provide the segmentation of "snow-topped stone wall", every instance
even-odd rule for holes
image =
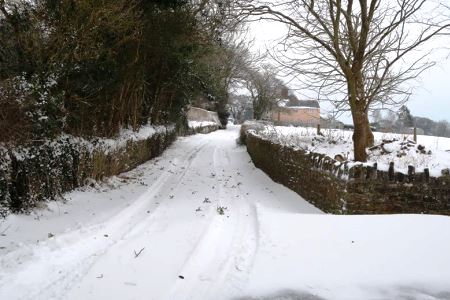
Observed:
[[[251,130],[244,132],[247,149],[255,165],[266,173],[274,180],[288,187],[325,212],[339,214],[421,213],[450,215],[450,174],[444,170],[440,177],[430,177],[429,172],[416,172],[411,166],[407,175],[396,171],[392,163],[388,171],[378,170],[376,164],[372,166],[365,166],[361,164],[341,163],[323,154],[319,154],[274,143],[255,134]]]
[[[217,112],[210,111],[200,108],[194,107],[190,107],[187,113],[187,117],[188,121],[207,122],[216,123],[214,124],[220,125],[220,121]]]
[[[62,136],[55,140],[42,143],[33,146],[8,149],[0,146],[0,217],[10,212],[20,212],[37,205],[41,201],[53,199],[65,192],[86,184],[91,180],[98,180],[127,171],[146,161],[159,155],[174,141],[177,135],[175,126],[144,126],[139,131],[123,130],[116,139],[101,139],[87,140],[67,135]]]
[[[217,112],[210,111],[203,109],[195,107],[190,107],[187,113],[188,127],[187,134],[192,134],[201,133],[206,134],[215,131],[219,129],[221,124]]]

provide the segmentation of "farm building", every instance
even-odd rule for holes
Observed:
[[[293,92],[285,88],[281,94],[281,99],[278,100],[271,112],[271,118],[274,123],[278,125],[310,126],[317,126],[320,122],[320,106],[317,100],[299,100]]]

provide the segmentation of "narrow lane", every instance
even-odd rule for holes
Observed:
[[[321,213],[317,209],[286,188],[274,182],[254,166],[244,147],[237,146],[238,127],[231,126],[228,130],[182,138],[176,142],[158,160],[159,173],[157,177],[143,176],[147,190],[135,199],[127,199],[128,206],[98,223],[93,220],[87,225],[64,233],[47,242],[12,251],[2,258],[0,276],[0,299],[11,299],[11,294],[19,299],[227,299],[238,296],[246,284],[258,246],[258,204],[282,211],[309,213]],[[16,263],[12,260],[23,255],[28,257]],[[111,197],[117,196],[117,192],[111,192]],[[128,189],[126,184],[119,189]],[[151,172],[151,167],[143,169]]]

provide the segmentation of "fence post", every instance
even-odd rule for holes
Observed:
[[[321,129],[320,124],[317,124],[317,135],[321,135]]]
[[[389,181],[394,181],[395,179],[394,163],[395,162],[390,162],[389,165],[388,173]]]
[[[408,166],[408,182],[410,183],[414,182],[415,171],[415,167],[413,166]]]
[[[414,134],[414,142],[417,143],[417,129],[418,128],[414,127],[413,136]]]

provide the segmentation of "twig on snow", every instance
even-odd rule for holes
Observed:
[[[135,249],[134,252],[135,258],[136,258],[142,253],[145,248],[146,247],[143,248],[137,252],[136,251]]]
[[[6,234],[5,234],[7,230],[11,227],[10,223],[0,234],[2,236],[6,236]]]

